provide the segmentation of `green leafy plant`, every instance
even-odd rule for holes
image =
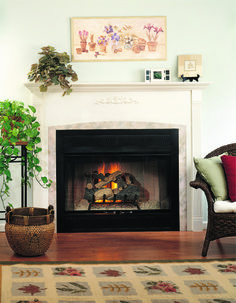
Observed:
[[[39,63],[32,64],[30,72],[28,73],[28,77],[29,81],[41,82],[43,83],[39,88],[41,92],[46,92],[48,87],[53,84],[56,85],[60,85],[63,90],[63,96],[67,94],[68,96],[72,91],[72,86],[66,78],[71,78],[72,81],[77,81],[78,77],[76,73],[72,68],[72,65],[68,64],[70,61],[70,57],[66,52],[60,53],[56,52],[54,47],[51,46],[41,47],[42,51],[38,54],[43,55],[39,60]]]
[[[19,152],[17,145],[23,144],[26,145],[27,155],[27,175],[26,180],[28,185],[31,186],[32,178],[35,178],[40,185],[44,188],[50,188],[52,181],[45,176],[39,177],[42,170],[40,165],[39,154],[42,150],[38,145],[41,142],[39,129],[40,125],[35,116],[36,111],[35,107],[31,106],[25,107],[24,102],[12,101],[8,100],[0,101],[0,174],[1,178],[0,183],[0,197],[5,210],[5,201],[10,195],[9,183],[12,179],[10,168],[10,163],[13,158],[18,156]],[[12,208],[14,206],[8,202],[8,203]]]

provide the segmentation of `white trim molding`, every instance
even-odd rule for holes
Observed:
[[[185,90],[183,91],[201,90],[209,86],[210,82],[173,82],[163,81],[155,83],[135,82],[104,82],[98,83],[100,82],[92,83],[94,82],[88,83],[72,83],[72,88],[73,92],[89,92],[87,91],[94,92],[134,92],[132,91],[141,92],[145,91],[148,92],[153,92],[163,90],[178,91]],[[40,83],[35,83],[29,82],[31,83],[25,83],[25,85],[32,93],[37,94],[46,94],[44,93],[40,93],[39,89]],[[60,86],[53,85],[48,87],[48,92],[62,92]]]

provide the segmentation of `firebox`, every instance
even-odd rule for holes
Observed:
[[[56,130],[56,165],[57,187],[57,232],[118,231],[144,231],[179,230],[179,140],[178,129],[118,129],[80,130]]]

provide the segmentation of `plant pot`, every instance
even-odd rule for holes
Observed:
[[[94,42],[89,42],[89,50],[91,51],[95,51],[96,43]]]
[[[132,51],[136,53],[140,53],[141,51],[139,45],[135,44],[137,45],[135,45],[132,47]]]
[[[138,44],[140,51],[145,51],[146,44],[146,40],[141,38],[138,39]]]
[[[152,52],[156,51],[157,46],[157,42],[147,42],[148,48],[149,51]]]
[[[100,47],[100,51],[102,52],[106,52],[106,45],[101,44]]]
[[[87,43],[88,42],[80,42],[82,52],[86,52],[87,50],[86,51]]]
[[[76,48],[77,55],[78,54],[82,54],[82,49],[80,48]]]
[[[29,207],[12,209],[8,206],[6,210],[6,214],[5,219],[6,219],[5,230],[6,236],[9,244],[13,251],[17,254],[24,256],[36,256],[43,255],[47,251],[51,244],[54,234],[54,230],[55,228],[53,220],[54,220],[54,211],[53,206],[49,206],[48,209],[40,208]]]

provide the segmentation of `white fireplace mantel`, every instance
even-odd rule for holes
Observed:
[[[41,125],[41,131],[42,145],[44,153],[41,162],[45,172],[55,181],[56,177],[55,162],[55,135],[56,129],[62,129],[79,128],[83,129],[100,128],[171,128],[180,128],[180,184],[181,230],[202,230],[202,210],[200,193],[191,189],[188,183],[195,177],[195,169],[193,163],[193,157],[201,157],[201,113],[202,91],[209,86],[210,82],[173,82],[164,81],[152,83],[138,82],[72,83],[72,94],[62,97],[62,89],[58,86],[50,86],[47,93],[40,93],[39,88],[40,84],[30,83],[25,84],[31,93],[32,104],[36,106],[38,119]],[[46,207],[50,201],[56,208],[56,187],[55,182],[49,192],[43,191],[34,184],[33,195],[34,206]]]
[[[153,83],[137,82],[104,82],[98,83],[100,82],[92,83],[72,83],[73,92],[89,92],[87,91],[94,92],[130,92],[134,91],[139,92],[152,92],[165,90],[172,91],[183,91],[201,90],[209,86],[210,82],[175,82],[161,81]],[[26,83],[25,85],[32,93],[37,94],[45,94],[39,92],[39,88],[40,84],[36,83]],[[48,92],[63,92],[59,85],[57,86],[53,85],[48,88]]]

